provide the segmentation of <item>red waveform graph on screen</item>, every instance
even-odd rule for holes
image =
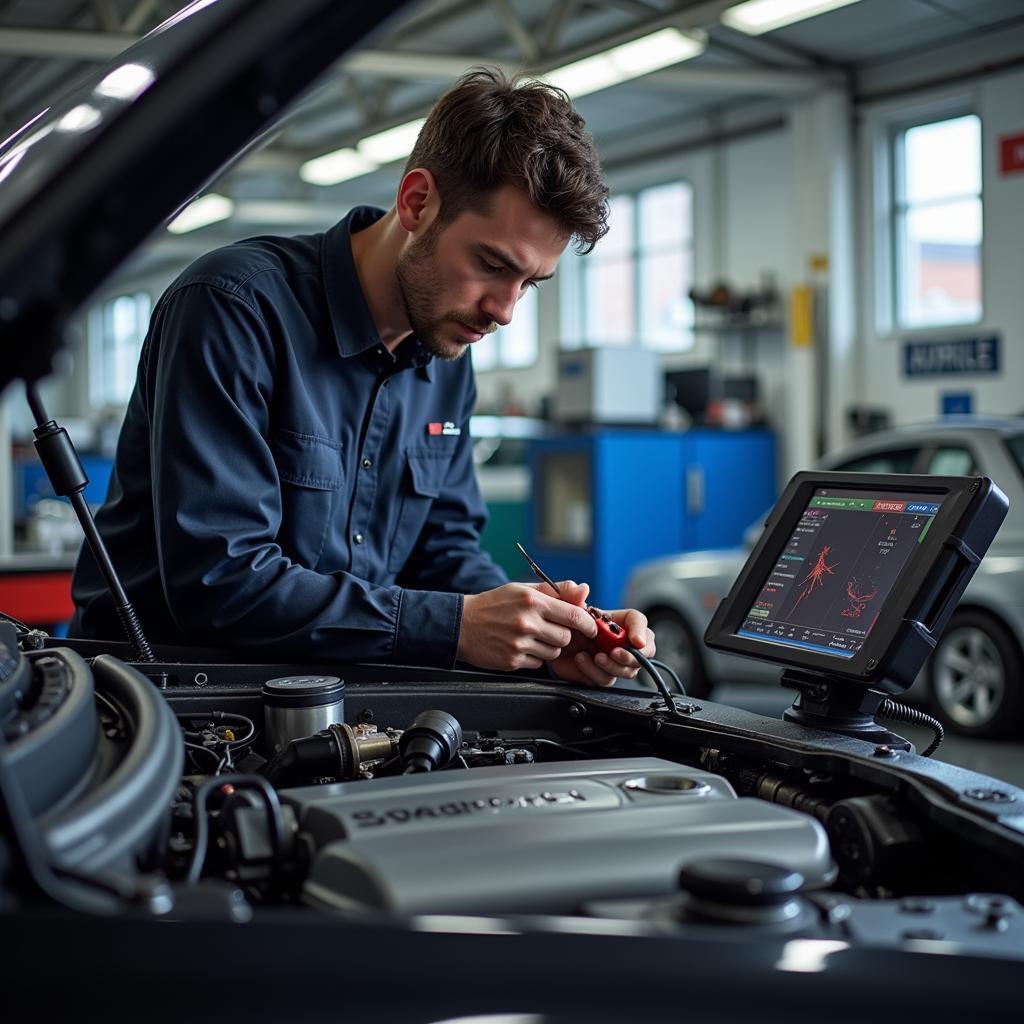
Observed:
[[[870,580],[865,588],[855,577],[847,581],[846,591],[851,603],[848,607],[841,611],[842,616],[850,618],[860,618],[865,606],[878,595],[877,587],[869,591],[867,588],[875,585]]]
[[[807,586],[800,593],[793,607],[794,612],[804,599],[810,596],[815,589],[824,585],[824,576],[833,575],[838,563],[829,565],[826,560],[831,546],[824,546],[818,557],[814,566],[799,584],[802,587]]]

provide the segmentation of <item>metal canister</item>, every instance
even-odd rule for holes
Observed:
[[[282,752],[292,740],[313,735],[333,724],[342,724],[344,720],[344,703],[345,683],[340,677],[303,675],[278,678],[267,681],[262,688],[266,734],[269,746],[274,753]]]

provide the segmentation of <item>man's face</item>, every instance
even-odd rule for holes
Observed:
[[[471,344],[511,321],[514,306],[527,290],[552,275],[569,238],[553,218],[538,210],[524,194],[508,185],[494,192],[487,213],[464,211],[450,223],[442,225],[435,221],[400,256],[397,267],[398,288],[410,325],[427,349],[440,358],[453,360],[461,357]]]

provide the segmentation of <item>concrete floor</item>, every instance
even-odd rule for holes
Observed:
[[[1011,740],[972,740],[947,732],[945,738],[934,757],[1024,787],[1024,736]],[[766,716],[779,717],[792,702],[792,692],[769,686],[762,686],[733,684],[717,687],[712,698],[717,702],[732,705]],[[919,751],[925,748],[933,736],[930,730],[924,728],[893,726],[894,730],[913,742]]]

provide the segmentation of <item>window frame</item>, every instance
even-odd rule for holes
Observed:
[[[621,343],[591,338],[588,326],[588,269],[585,263],[578,264],[574,278],[574,291],[575,319],[579,328],[577,337],[563,338],[560,342],[561,349],[576,349],[592,344],[612,345],[626,349],[634,348],[651,350],[662,356],[675,356],[692,352],[696,345],[696,333],[692,319],[689,327],[683,329],[678,347],[667,348],[646,343],[642,324],[644,319],[642,309],[643,286],[642,267],[644,257],[651,254],[670,252],[670,248],[662,244],[643,246],[641,236],[642,230],[641,197],[644,193],[674,185],[681,185],[687,190],[690,207],[689,232],[683,242],[682,253],[688,256],[692,277],[696,262],[696,216],[695,187],[686,175],[676,175],[662,180],[656,180],[617,191],[613,198],[628,198],[632,204],[632,233],[625,255],[629,262],[633,293],[633,322],[629,339]]]
[[[117,343],[107,335],[106,320],[107,312],[117,302],[126,298],[134,300],[138,307],[144,298],[147,308],[139,335],[133,362],[137,365],[142,346],[154,308],[153,294],[146,288],[130,289],[106,296],[92,307],[88,315],[87,330],[88,370],[88,398],[90,407],[96,410],[122,408],[128,404],[134,383],[128,388],[128,393],[122,397],[112,395],[107,375],[109,352]]]
[[[986,233],[984,227],[985,210],[984,189],[985,165],[984,124],[975,102],[963,99],[947,105],[920,110],[914,114],[888,121],[885,148],[888,171],[886,178],[886,211],[883,219],[885,235],[884,257],[886,265],[885,301],[876,307],[885,312],[876,318],[880,324],[879,333],[900,336],[916,336],[982,325],[986,316],[984,258]],[[908,212],[914,208],[905,198],[905,136],[912,129],[958,119],[967,116],[975,116],[979,123],[979,149],[980,173],[977,197],[981,207],[982,230],[979,252],[979,316],[975,319],[910,325],[901,321],[901,290],[903,285],[904,263],[901,251],[900,217],[906,219]],[[975,198],[966,194],[962,199]]]

